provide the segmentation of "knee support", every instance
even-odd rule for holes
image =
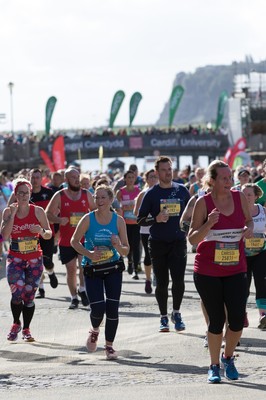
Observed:
[[[43,258],[43,263],[46,270],[52,270],[54,268],[54,264],[51,259],[51,258],[44,255]]]

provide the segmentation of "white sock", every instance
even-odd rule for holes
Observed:
[[[49,274],[47,275],[52,275],[54,272],[53,268],[52,270],[50,269],[51,270],[47,270],[45,271]]]

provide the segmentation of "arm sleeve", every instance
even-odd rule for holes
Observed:
[[[143,226],[149,226],[155,223],[156,221],[155,217],[150,214],[152,214],[151,209],[150,200],[150,196],[148,192],[144,195],[144,196],[141,203],[138,214],[137,219],[137,221],[138,225]]]

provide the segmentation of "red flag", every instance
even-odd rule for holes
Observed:
[[[40,155],[42,158],[47,167],[49,168],[51,172],[55,172],[56,171],[52,161],[49,156],[44,150],[40,150]]]
[[[229,166],[231,169],[233,166],[234,160],[236,156],[239,152],[241,152],[245,151],[246,145],[246,140],[245,138],[241,138],[240,137],[234,145],[234,146],[228,149],[224,157],[224,162],[226,162]]]
[[[52,151],[53,162],[56,170],[63,169],[65,168],[65,155],[64,138],[63,136],[59,136],[54,142],[53,146]]]

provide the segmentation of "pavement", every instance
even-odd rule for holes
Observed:
[[[81,306],[76,310],[69,310],[70,298],[66,283],[65,268],[54,255],[55,268],[59,281],[57,289],[50,288],[48,276],[45,281],[46,299],[36,299],[36,309],[30,330],[37,341],[31,343],[22,342],[21,335],[16,343],[11,343],[5,339],[12,323],[10,308],[10,295],[5,276],[3,262],[0,267],[0,315],[1,319],[0,332],[0,398],[13,399],[22,398],[43,400],[74,399],[88,398],[106,400],[121,398],[129,400],[134,399],[220,399],[265,399],[266,385],[266,332],[258,329],[258,313],[256,309],[253,287],[248,304],[249,328],[244,329],[240,347],[236,351],[237,366],[240,376],[239,381],[231,382],[222,377],[222,384],[212,385],[207,383],[207,373],[209,362],[208,350],[202,346],[206,328],[201,311],[199,298],[193,283],[193,268],[194,254],[189,253],[185,280],[186,288],[181,311],[187,329],[181,333],[175,333],[172,323],[170,333],[158,333],[159,317],[158,308],[154,294],[148,295],[144,292],[144,273],[140,274],[140,281],[132,280],[131,276],[124,272],[120,311],[120,321],[114,347],[120,355],[117,361],[106,361],[104,353],[104,328],[101,328],[97,352],[89,354],[86,349],[85,343],[90,325],[88,307]],[[171,293],[169,289],[169,315],[172,307]]]

